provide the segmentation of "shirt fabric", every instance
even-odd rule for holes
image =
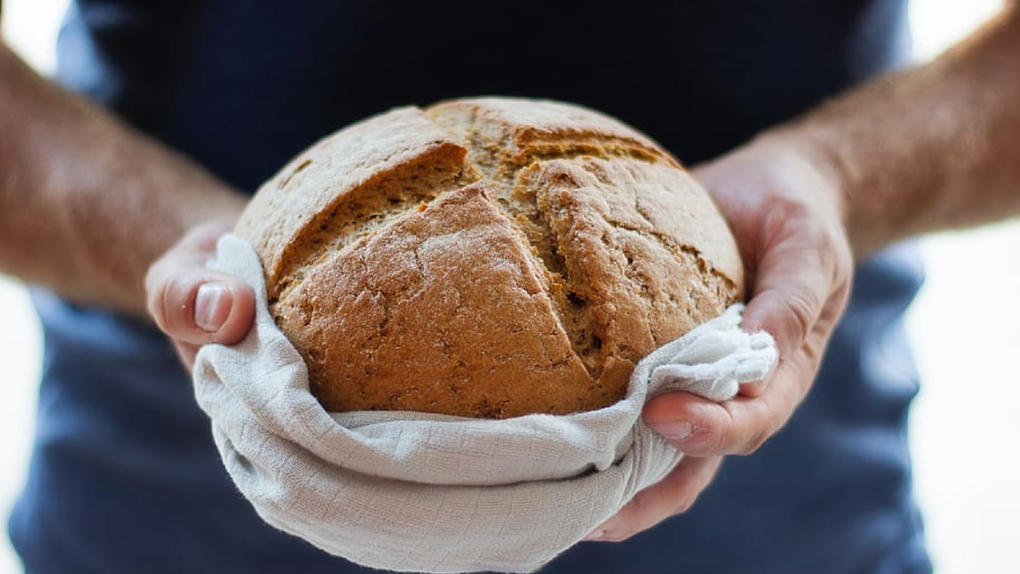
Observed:
[[[71,8],[59,39],[57,80],[201,163],[233,185],[252,191],[303,147],[353,121],[398,105],[480,94],[520,95],[574,101],[611,114],[651,135],[689,165],[712,157],[901,61],[906,51],[905,0],[668,0],[513,2],[424,1],[78,0]],[[10,535],[29,573],[342,573],[362,570],[262,523],[229,480],[213,448],[209,422],[195,404],[191,383],[165,338],[151,327],[105,310],[75,306],[41,290],[33,294],[44,327],[45,347],[36,439],[28,482],[9,521]],[[919,384],[902,326],[902,314],[919,286],[922,275],[912,249],[899,245],[859,266],[848,312],[836,330],[814,389],[785,428],[752,456],[729,458],[692,510],[622,544],[582,543],[542,570],[551,574],[602,572],[732,574],[912,574],[931,571],[911,490],[905,419]]]

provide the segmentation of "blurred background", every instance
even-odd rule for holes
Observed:
[[[966,232],[938,234],[921,240],[929,279],[907,316],[924,387],[913,411],[912,426],[917,492],[925,514],[927,535],[938,574],[957,574],[1015,572],[1020,496],[1020,392],[1019,335],[1020,307],[1011,303],[1020,291],[1020,266],[1016,265],[1020,234],[1020,222],[1011,222]],[[40,368],[42,335],[23,286],[13,279],[0,275],[0,482],[0,517],[5,518],[26,474],[32,432],[36,385]],[[929,60],[980,23],[1001,5],[1001,0],[970,0],[961,3],[942,0],[912,0],[911,19],[917,61]],[[3,36],[31,64],[45,74],[54,67],[54,43],[67,0],[3,0]],[[0,574],[14,574],[20,568],[6,535],[0,537]]]

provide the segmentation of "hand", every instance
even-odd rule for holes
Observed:
[[[587,540],[621,541],[689,508],[701,491],[708,486],[724,455],[752,453],[784,425],[807,393],[817,373],[826,344],[848,301],[853,261],[845,230],[843,200],[839,186],[819,161],[776,138],[763,137],[734,152],[694,170],[694,175],[709,189],[734,233],[747,271],[750,297],[741,326],[748,331],[766,330],[775,337],[780,353],[780,364],[766,381],[742,386],[740,396],[720,404],[686,393],[669,393],[647,402],[643,413],[644,421],[686,455],[674,471],[660,482],[637,494],[619,513],[595,530]]]
[[[215,254],[215,243],[219,236],[232,228],[233,220],[214,220],[195,227],[150,267],[145,280],[147,308],[157,324],[171,339],[182,361],[188,369],[192,369],[199,346],[210,343],[233,344],[244,338],[254,321],[254,294],[250,286],[237,277],[205,268],[205,262]]]

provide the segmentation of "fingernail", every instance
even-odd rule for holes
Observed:
[[[222,283],[212,282],[203,284],[199,289],[196,295],[195,310],[195,322],[203,330],[209,332],[216,332],[221,328],[229,315],[232,301],[231,291]]]
[[[583,538],[582,541],[593,541],[601,539],[605,534],[605,530],[600,529],[592,532]]]
[[[656,428],[666,439],[678,441],[684,440],[692,435],[693,431],[693,426],[691,422],[687,421],[678,421],[658,424]]]

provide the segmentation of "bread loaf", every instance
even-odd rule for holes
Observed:
[[[254,245],[263,264],[272,316],[306,361],[313,393],[327,410],[407,410],[501,419],[533,413],[563,414],[605,407],[622,398],[635,363],[659,346],[718,314],[742,296],[743,270],[733,237],[705,191],[657,143],[617,121],[573,104],[503,98],[453,100],[426,108],[398,108],[346,128],[307,149],[257,192],[235,231]]]

